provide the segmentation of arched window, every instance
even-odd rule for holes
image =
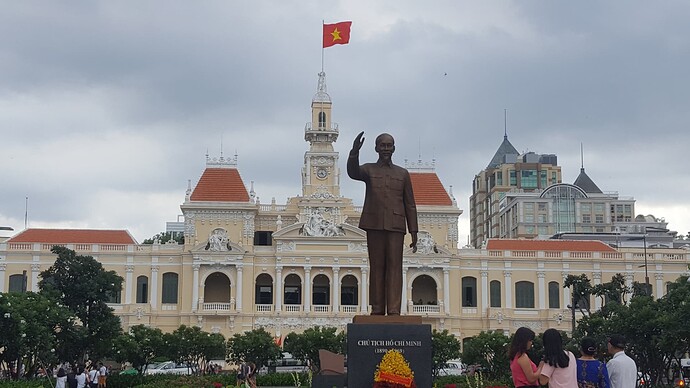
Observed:
[[[494,280],[490,282],[490,307],[501,307],[501,285],[500,281],[496,280]]]
[[[230,280],[226,274],[219,272],[214,272],[205,279],[204,290],[204,303],[230,303],[231,297],[231,284]]]
[[[162,279],[162,303],[169,304],[178,304],[178,279],[179,277],[177,273],[168,272],[163,274]]]
[[[463,277],[461,281],[462,285],[462,307],[477,307],[477,291],[476,293],[477,285],[477,281],[475,277]]]
[[[302,304],[301,289],[301,279],[298,275],[294,274],[290,274],[285,278],[284,295],[284,303],[287,305],[298,305]]]
[[[330,282],[327,276],[322,274],[315,276],[313,281],[312,300],[312,305],[330,305]]]
[[[560,287],[558,282],[553,281],[548,283],[548,288],[549,308],[557,309],[560,308]]]
[[[19,293],[25,292],[24,283],[24,275],[22,274],[15,274],[9,276],[9,287],[8,292],[12,292]]]
[[[534,283],[527,281],[520,281],[515,283],[515,288],[516,308],[534,308]]]
[[[358,282],[356,277],[352,275],[347,275],[342,278],[341,285],[341,305],[345,305],[354,306],[358,305]]]
[[[438,305],[437,296],[437,287],[436,282],[430,275],[420,275],[413,280],[412,285],[412,296],[413,304],[418,305]]]
[[[136,303],[148,303],[148,277],[143,275],[137,277],[136,290]]]
[[[269,275],[264,273],[259,275],[256,279],[255,292],[255,304],[273,304],[273,278]]]

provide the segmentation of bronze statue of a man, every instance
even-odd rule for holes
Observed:
[[[350,178],[366,182],[366,194],[359,227],[367,232],[367,241],[370,267],[369,294],[372,315],[399,315],[401,310],[401,298],[403,290],[402,279],[402,258],[406,228],[410,232],[412,239],[410,246],[416,252],[418,225],[416,208],[410,176],[407,170],[392,163],[391,157],[395,150],[394,139],[390,134],[384,133],[376,137],[375,150],[379,155],[378,162],[359,165],[359,152],[364,142],[363,131],[355,138],[347,163],[347,171]]]

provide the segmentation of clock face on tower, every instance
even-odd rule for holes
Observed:
[[[323,168],[319,168],[316,173],[317,178],[321,179],[325,179],[326,178],[328,174],[327,170]]]

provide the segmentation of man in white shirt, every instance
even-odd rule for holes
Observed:
[[[615,333],[608,339],[608,351],[613,357],[607,364],[610,381],[610,388],[635,388],[637,380],[637,368],[635,362],[628,356],[624,352],[626,341],[624,337]]]

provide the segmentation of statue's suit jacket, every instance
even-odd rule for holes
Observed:
[[[360,220],[359,227],[365,230],[381,230],[405,233],[406,229],[411,233],[418,233],[418,226],[417,213],[411,181],[407,170],[393,164],[388,165],[382,162],[359,165],[359,153],[351,150],[347,163],[347,171],[350,178],[366,182],[366,192],[363,210]]]

